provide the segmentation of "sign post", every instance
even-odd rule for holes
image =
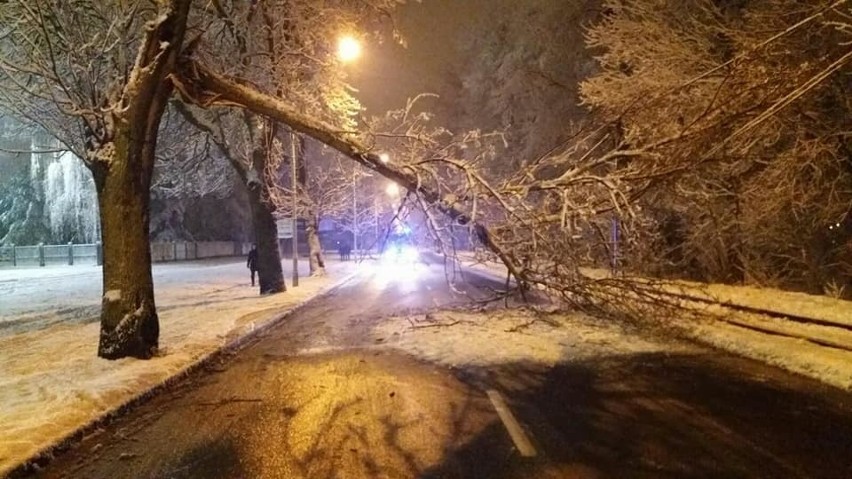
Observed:
[[[292,191],[292,243],[293,271],[292,284],[295,288],[299,282],[298,265],[298,251],[297,210],[298,200],[297,161],[298,160],[296,143],[297,139],[295,132],[291,129],[290,139],[291,141],[291,173],[292,179],[291,183]]]

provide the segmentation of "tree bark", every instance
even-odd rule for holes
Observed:
[[[259,185],[252,185],[248,193],[258,253],[258,274],[260,294],[271,294],[286,291],[286,286],[284,281],[278,242],[277,227],[273,212],[270,208],[268,202],[264,201],[262,194],[263,187]]]
[[[278,238],[277,226],[274,215],[275,208],[270,199],[269,187],[271,183],[267,166],[269,148],[261,140],[252,150],[252,165],[247,182],[248,194],[258,253],[258,274],[260,294],[272,294],[286,291],[286,286],[283,275]]]
[[[111,169],[93,168],[99,203],[103,250],[103,292],[100,336],[98,354],[102,358],[115,359],[124,357],[149,358],[155,354],[158,348],[159,326],[154,299],[149,238],[149,189],[150,173],[146,176],[144,172],[138,172],[134,166],[140,162],[140,157],[149,153],[153,155],[153,148],[148,148],[149,152],[143,152],[142,142],[132,141],[129,133],[119,131]]]
[[[306,220],[306,226],[305,230],[307,242],[309,249],[309,266],[310,276],[316,277],[325,275],[325,263],[322,251],[321,243],[319,237],[319,218],[316,209],[311,206],[300,208],[302,215]],[[296,138],[297,142],[295,146],[296,158],[292,158],[291,161],[296,161],[297,181],[301,190],[301,194],[309,195],[307,160],[305,155],[306,147],[304,135],[295,135],[290,138]]]
[[[270,180],[267,176],[267,164],[269,152],[268,144],[265,138],[257,138],[249,134],[254,143],[248,167],[240,159],[222,135],[223,131],[221,127],[217,130],[212,122],[204,119],[182,102],[176,100],[175,107],[182,116],[200,130],[206,132],[229,162],[246,188],[252,214],[252,226],[258,250],[258,275],[261,295],[286,291],[281,264],[280,251],[278,245],[277,226],[273,215],[274,209],[268,201]],[[243,122],[247,132],[255,132],[260,130],[261,120],[249,112],[244,112]]]

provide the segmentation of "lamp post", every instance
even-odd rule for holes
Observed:
[[[293,267],[292,286],[295,287],[299,285],[298,261],[298,254],[297,207],[298,203],[297,188],[297,150],[296,146],[297,136],[295,132],[291,129],[290,135],[291,145],[291,177],[292,199],[292,255]]]
[[[377,255],[379,252],[379,221],[378,198],[374,194],[374,203],[373,207],[374,213],[374,243]]]
[[[357,236],[357,216],[358,212],[357,207],[357,165],[353,165],[353,172],[352,191],[353,197],[352,201],[353,217],[352,223],[353,241],[353,250],[357,256],[358,241]]]
[[[396,183],[392,182],[387,185],[386,189],[386,193],[393,198],[397,198],[399,196],[400,192],[399,186]]]
[[[381,253],[380,249],[379,236],[379,207],[378,196],[374,194],[374,242],[376,246],[376,250],[377,254]],[[390,157],[388,153],[382,151],[379,156],[380,161],[386,164],[390,161]]]
[[[361,44],[356,38],[350,35],[346,35],[338,38],[337,51],[337,57],[343,63],[350,63],[360,57],[361,53]],[[358,245],[357,234],[357,169],[353,164],[353,180],[352,184],[353,190],[352,208],[353,212],[352,226],[353,238],[353,251],[357,254]]]

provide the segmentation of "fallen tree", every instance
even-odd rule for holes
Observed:
[[[302,113],[286,100],[269,95],[242,79],[220,74],[188,55],[179,63],[176,87],[187,100],[203,106],[222,104],[235,105],[271,117],[340,151],[349,158],[400,185],[414,195],[436,233],[460,226],[468,228],[475,239],[503,262],[521,287],[536,285],[577,304],[598,303],[600,279],[582,273],[580,265],[628,266],[654,238],[644,235],[652,218],[643,212],[646,200],[675,188],[697,168],[709,169],[732,159],[724,152],[738,143],[758,144],[760,136],[750,138],[747,133],[762,132],[765,124],[797,99],[818,93],[818,87],[844,67],[852,56],[841,51],[837,57],[826,57],[799,76],[781,80],[756,103],[744,102],[733,105],[711,95],[703,105],[692,105],[693,117],[659,129],[663,133],[642,137],[624,121],[636,106],[629,103],[621,115],[605,116],[601,122],[577,128],[566,143],[539,158],[521,159],[516,172],[494,172],[498,138],[473,131],[458,136],[427,126],[423,119],[403,114],[398,132],[358,132],[339,128]],[[755,44],[727,66],[731,69],[757,72],[765,58],[761,53],[783,37],[777,35]],[[691,78],[639,103],[645,108],[664,108],[697,81]],[[385,164],[379,155],[381,141],[401,143],[405,154],[394,153],[395,162]],[[821,28],[833,28],[819,11],[786,22],[822,23]]]

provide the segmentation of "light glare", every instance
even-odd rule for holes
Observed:
[[[339,39],[338,44],[338,49],[337,54],[339,59],[344,62],[349,62],[353,61],[359,57],[361,53],[361,46],[358,40],[351,36],[344,36]]]
[[[394,197],[398,196],[400,192],[399,187],[396,183],[389,183],[386,189],[386,193],[391,196]]]

